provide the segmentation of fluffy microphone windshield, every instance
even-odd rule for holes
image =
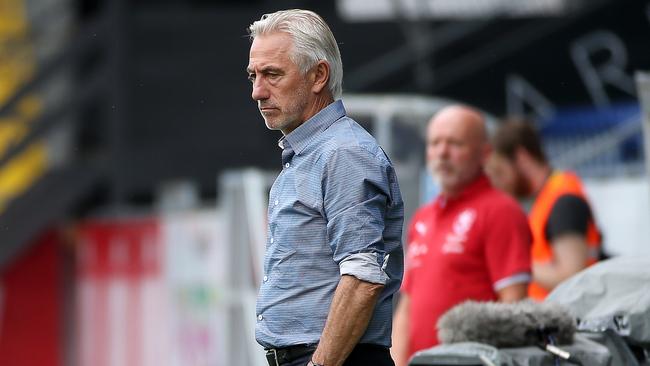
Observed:
[[[477,342],[488,344],[497,347],[516,347],[538,345],[547,341],[541,336],[551,334],[557,344],[568,344],[572,342],[575,331],[575,322],[569,313],[560,305],[549,303],[538,303],[530,301],[524,301],[510,304],[504,303],[467,301],[451,309],[438,320],[438,338],[442,343]]]

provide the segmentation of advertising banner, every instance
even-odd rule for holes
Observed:
[[[224,318],[227,310],[224,291],[228,256],[226,246],[220,238],[220,225],[216,211],[198,211],[148,218],[100,220],[88,221],[80,225],[77,294],[78,301],[77,322],[79,366],[224,366]]]

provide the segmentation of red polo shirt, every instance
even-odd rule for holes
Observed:
[[[409,225],[406,271],[402,289],[410,298],[409,358],[416,351],[432,347],[438,343],[436,325],[438,318],[453,306],[468,299],[488,301],[497,300],[497,291],[515,283],[530,282],[530,255],[531,235],[525,214],[514,199],[493,188],[483,174],[456,197],[449,199],[442,195],[417,211]]]

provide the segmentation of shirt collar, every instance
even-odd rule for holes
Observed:
[[[436,206],[441,209],[446,207],[450,204],[466,199],[473,196],[490,187],[491,187],[491,183],[485,174],[481,173],[478,178],[474,180],[467,186],[457,195],[452,197],[449,197],[443,194],[439,195],[435,202]]]
[[[341,100],[337,100],[320,111],[295,129],[287,135],[282,137],[278,142],[278,145],[282,148],[286,147],[287,143],[292,148],[296,155],[299,155],[309,144],[312,139],[330,126],[336,121],[346,115],[346,112],[343,104]]]

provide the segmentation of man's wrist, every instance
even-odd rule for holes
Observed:
[[[322,350],[317,347],[317,348],[311,356],[309,365],[314,366],[324,366],[325,362],[325,361]]]

